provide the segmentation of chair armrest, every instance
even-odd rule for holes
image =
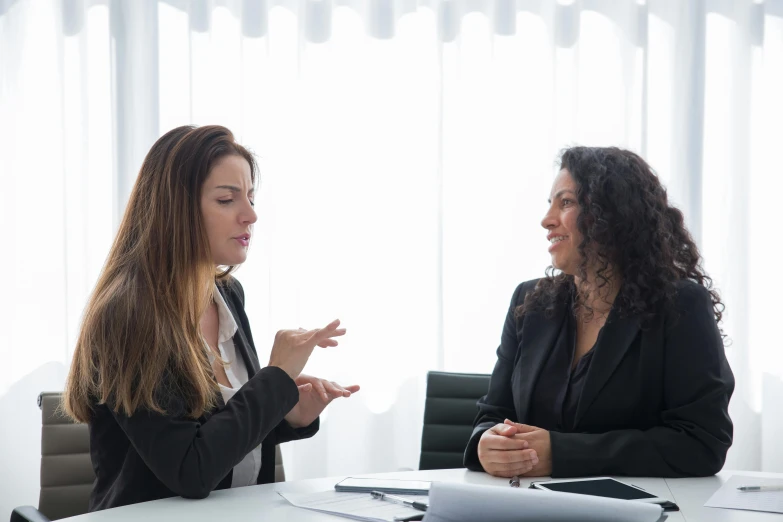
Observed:
[[[21,506],[14,509],[11,514],[10,522],[50,522],[50,519],[45,516],[32,506]]]

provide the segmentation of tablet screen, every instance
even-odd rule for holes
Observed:
[[[656,496],[612,479],[597,479],[593,480],[563,482],[539,483],[539,487],[552,491],[591,495],[626,500],[633,500],[657,498]]]

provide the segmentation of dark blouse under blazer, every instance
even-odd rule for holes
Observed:
[[[254,448],[262,444],[262,463],[257,484],[274,482],[275,444],[312,436],[319,429],[318,419],[308,427],[294,429],[283,418],[297,404],[299,395],[297,385],[281,368],[260,366],[244,307],[244,292],[239,282],[233,279],[217,285],[239,327],[233,338],[237,354],[241,354],[248,371],[249,379],[226,405],[218,393],[218,407],[197,419],[186,417],[182,398],[161,388],[159,396],[167,415],[163,415],[146,410],[138,411],[129,417],[113,411],[105,405],[96,405],[89,425],[91,458],[96,477],[88,508],[92,511],[180,495],[187,498],[205,498],[212,490],[230,488],[232,480],[233,468]]]
[[[732,441],[733,426],[728,413],[728,404],[734,388],[734,378],[725,355],[723,342],[714,317],[710,296],[705,288],[691,281],[679,282],[675,305],[642,328],[638,317],[620,318],[613,309],[599,337],[576,411],[574,429],[567,433],[551,431],[552,477],[608,475],[678,477],[713,475],[721,469]],[[464,457],[466,468],[483,471],[477,455],[478,442],[485,430],[507,419],[528,424],[532,394],[546,385],[537,379],[569,311],[564,304],[550,319],[541,312],[531,312],[517,319],[514,312],[538,281],[534,280],[519,285],[512,298],[488,392],[478,403],[479,412]]]

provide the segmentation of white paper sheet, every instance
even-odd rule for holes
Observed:
[[[716,491],[704,505],[706,507],[759,511],[777,513],[783,513],[783,491],[759,492],[742,492],[736,489],[741,486],[753,486],[757,485],[772,486],[783,486],[783,480],[779,479],[748,477],[750,476],[732,475],[721,488]]]
[[[294,506],[314,511],[331,514],[351,519],[372,522],[392,522],[395,517],[407,517],[421,513],[410,507],[372,498],[369,493],[347,493],[330,490],[316,493],[285,493],[279,492],[277,493]],[[427,503],[427,497],[419,495],[415,496],[397,495],[404,498]]]
[[[473,522],[478,521],[509,522],[657,522],[666,518],[660,505],[575,494],[505,487],[435,482],[430,489],[429,507],[423,522]]]

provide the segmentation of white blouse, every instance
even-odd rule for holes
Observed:
[[[221,358],[229,363],[224,369],[232,388],[219,384],[220,390],[225,403],[228,403],[241,386],[248,381],[248,373],[243,358],[237,355],[233,339],[238,327],[231,312],[228,308],[222,296],[216,287],[214,292],[219,321],[218,328],[218,347]],[[244,457],[242,461],[234,467],[231,488],[255,485],[261,466],[261,444]],[[205,342],[211,364],[216,358],[213,352]]]

